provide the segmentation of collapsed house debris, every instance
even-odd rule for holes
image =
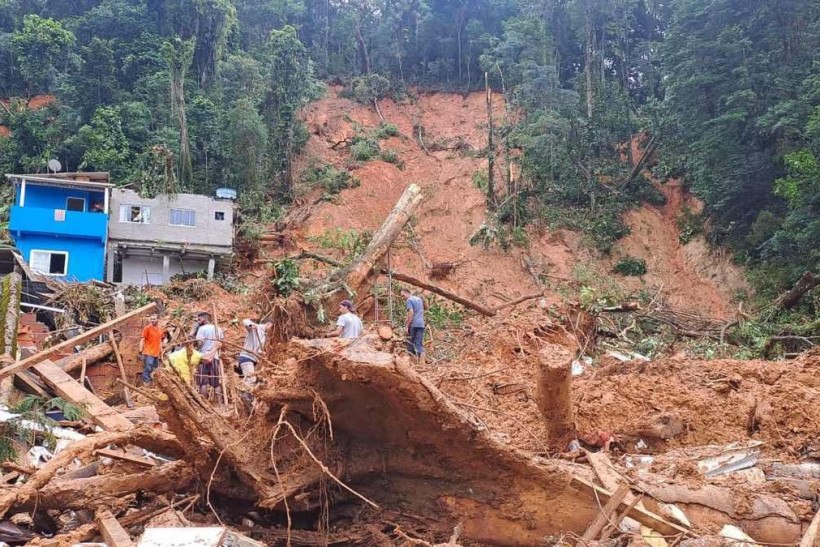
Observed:
[[[300,293],[269,299],[265,313],[274,320],[273,343],[261,358],[256,387],[245,386],[231,366],[224,367],[228,406],[204,397],[168,366],[155,373],[152,386],[136,386],[126,371],[136,355],[136,340],[127,334],[130,325],[159,310],[156,302],[122,313],[80,332],[77,326],[18,360],[9,354],[0,370],[0,378],[26,378],[20,385],[47,397],[57,395],[84,408],[85,418],[64,425],[84,431],[48,453],[47,461],[8,463],[0,491],[0,515],[10,527],[7,542],[54,546],[101,540],[111,546],[144,545],[248,545],[543,545],[638,545],[720,545],[722,541],[812,545],[817,540],[820,451],[817,447],[819,355],[809,352],[795,361],[762,365],[728,361],[697,363],[675,360],[608,359],[598,368],[580,358],[599,338],[597,318],[573,306],[548,315],[538,295],[526,295],[494,308],[426,281],[396,273],[384,260],[423,197],[418,187],[410,186],[360,256],[305,284]],[[424,289],[479,314],[481,321],[467,321],[453,344],[456,357],[428,366],[410,359],[389,327],[352,341],[316,337],[323,312],[351,295],[367,310],[370,290],[380,275]],[[87,380],[86,371],[97,362],[119,380],[109,397]],[[220,308],[230,350],[239,330]],[[603,313],[650,313],[632,305]],[[180,315],[201,304],[173,302]],[[686,330],[682,316],[661,315]],[[299,258],[330,262],[314,252]],[[798,412],[791,401],[797,396],[806,404]],[[172,339],[185,341],[178,327]],[[702,329],[715,336],[715,324]]]

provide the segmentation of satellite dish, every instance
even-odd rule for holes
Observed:
[[[48,169],[54,173],[61,171],[62,167],[61,163],[56,159],[50,159],[47,164],[48,165]]]

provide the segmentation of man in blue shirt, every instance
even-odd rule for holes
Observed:
[[[413,295],[408,289],[403,288],[400,293],[406,300],[406,306],[407,312],[406,325],[408,337],[407,347],[409,352],[416,357],[421,357],[423,353],[423,342],[425,325],[424,316],[424,301],[418,296]]]

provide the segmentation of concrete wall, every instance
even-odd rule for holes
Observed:
[[[141,286],[146,284],[161,285],[169,280],[163,278],[162,268],[163,262],[162,257],[133,256],[122,259],[122,283]],[[181,260],[177,257],[170,256],[168,277],[181,273],[189,273],[203,271],[207,271],[208,260],[193,260],[189,259]]]
[[[141,198],[135,191],[124,189],[112,189],[109,230],[109,239],[117,241],[161,242],[165,244],[187,244],[202,247],[223,247],[227,253],[233,245],[233,203],[229,201],[217,200],[207,196],[191,194],[162,195],[152,199]],[[120,205],[138,206],[150,206],[150,220],[144,224],[140,223],[120,222]],[[195,226],[173,226],[169,224],[170,209],[186,209],[195,211]],[[216,220],[215,215],[218,211],[224,214],[224,220]]]

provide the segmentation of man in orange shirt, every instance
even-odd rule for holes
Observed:
[[[144,365],[142,375],[143,383],[148,383],[152,381],[152,373],[157,367],[159,363],[161,352],[162,329],[158,325],[158,316],[155,314],[149,317],[149,325],[145,326],[143,330],[139,345],[139,351],[142,357]]]

